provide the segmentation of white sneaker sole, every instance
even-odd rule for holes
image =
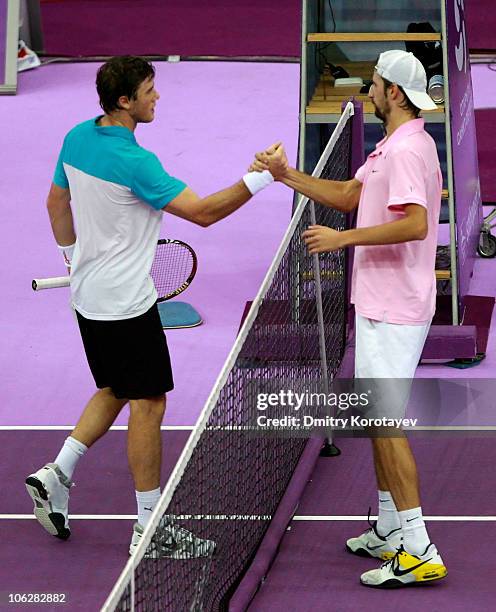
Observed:
[[[368,587],[378,589],[396,589],[408,587],[419,587],[430,584],[443,579],[447,577],[447,571],[446,573],[430,578],[425,578],[421,580],[403,581],[397,577],[388,579],[381,583],[375,584],[367,583],[361,580],[360,581],[362,585]]]
[[[56,512],[52,512],[52,508],[51,504],[48,500],[48,494],[42,482],[34,476],[29,476],[25,482],[27,491],[34,503],[34,514],[37,520],[44,529],[50,534],[63,540],[69,539],[71,533],[69,529],[65,527],[65,518],[63,514]]]

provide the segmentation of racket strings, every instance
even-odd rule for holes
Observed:
[[[159,298],[163,298],[174,293],[186,283],[190,282],[195,266],[195,259],[193,254],[186,245],[179,243],[169,242],[162,244],[158,244],[153,264],[151,269],[151,273]]]

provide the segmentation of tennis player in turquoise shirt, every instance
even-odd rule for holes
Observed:
[[[54,237],[70,271],[72,303],[76,313],[86,356],[98,390],[86,406],[75,428],[54,460],[26,478],[27,490],[34,502],[34,515],[47,532],[64,540],[70,537],[68,504],[72,478],[77,462],[98,439],[105,434],[125,405],[129,402],[128,459],[135,485],[138,519],[133,530],[130,553],[134,551],[160,497],[161,445],[161,426],[166,404],[166,394],[174,387],[168,349],[156,305],[157,294],[150,273],[164,211],[204,227],[211,225],[236,211],[274,179],[269,172],[245,174],[237,183],[202,199],[182,181],[168,174],[156,156],[138,145],[134,133],[138,123],[152,123],[160,96],[155,87],[153,66],[140,57],[125,56],[112,58],[99,68],[96,81],[97,91],[104,114],[76,126],[65,137],[48,197],[47,206]],[[210,555],[215,543],[197,538],[165,516],[162,531],[170,535],[153,544],[151,555],[184,558]]]

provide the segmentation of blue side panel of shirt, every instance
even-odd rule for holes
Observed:
[[[136,142],[134,136],[126,127],[95,127],[95,120],[91,119],[78,125],[67,134],[62,147],[54,174],[53,182],[64,189],[70,187],[64,168],[64,163],[99,179],[128,187],[136,196],[157,210],[162,208],[183,191],[187,185],[167,173],[156,155],[139,146]],[[120,130],[120,136],[116,136],[116,130]]]

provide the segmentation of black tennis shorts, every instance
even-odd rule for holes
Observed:
[[[110,387],[117,398],[142,399],[159,396],[173,389],[173,379],[169,353],[156,304],[142,315],[133,318],[121,320],[90,320],[76,312],[87,360],[97,387],[102,388]]]

